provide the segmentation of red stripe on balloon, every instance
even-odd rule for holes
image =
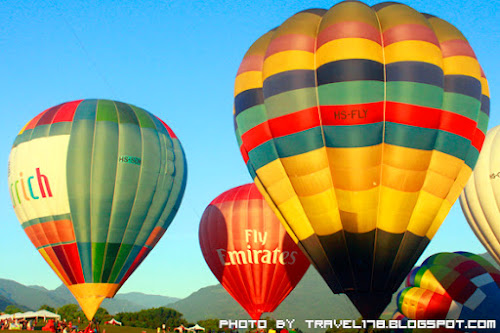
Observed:
[[[53,122],[53,123],[64,122],[72,122],[73,120],[74,115],[77,108],[82,101],[83,100],[76,100],[78,101],[74,101],[63,104],[54,117]]]
[[[451,298],[460,303],[464,304],[475,291],[476,291],[477,287],[469,280],[463,276],[458,276],[454,282],[445,290],[450,296]]]
[[[81,270],[81,264],[76,243],[68,244],[53,246],[52,248],[56,256],[64,271],[67,275],[71,283],[71,284],[84,283],[83,274]],[[77,273],[81,272],[81,274]]]
[[[264,60],[264,56],[260,55],[249,55],[244,58],[241,63],[239,67],[238,71],[236,75],[237,76],[245,72],[254,71],[262,71]]]
[[[438,40],[433,30],[426,26],[418,24],[402,24],[393,27],[385,31],[383,34],[384,47],[394,43],[404,41],[413,41],[415,40],[428,42],[433,44],[439,47],[440,45]]]
[[[452,40],[445,41],[441,43],[441,47],[443,58],[455,56],[468,56],[477,59],[475,54],[473,50],[467,41],[460,39]]]
[[[478,124],[473,120],[459,114],[439,109],[425,107],[393,102],[387,102],[386,111],[386,121],[413,126],[426,128],[443,130],[463,137],[472,141],[474,132]]]
[[[371,40],[381,45],[381,35],[379,29],[370,24],[365,22],[355,21],[349,21],[332,24],[324,29],[318,34],[317,41],[317,50],[323,45],[333,40],[344,38],[362,38],[366,39]]]
[[[441,130],[466,138],[479,150],[484,140],[484,134],[477,130],[477,122],[462,115],[439,109],[387,101],[385,112],[385,121],[417,127]],[[244,133],[241,138],[246,150],[250,151],[256,147],[274,138],[286,136],[320,126],[320,122],[317,107],[313,107],[271,119],[258,125]],[[320,106],[322,125],[327,126],[344,126],[369,124],[384,121],[383,109],[384,102],[350,105],[328,105]]]
[[[248,162],[249,158],[247,151],[244,147],[243,145],[241,146],[240,147],[240,153],[242,154],[244,161],[245,165]]]
[[[149,253],[151,249],[147,247],[143,247],[140,251],[130,267],[127,272],[124,276],[120,281],[119,283],[120,285],[124,283],[130,276]]]
[[[171,138],[177,138],[175,134],[167,124],[162,120],[160,118],[156,117],[163,125],[165,127]]]
[[[307,35],[299,34],[287,34],[274,38],[270,43],[267,49],[265,58],[277,53],[291,50],[295,50],[304,51],[312,53],[314,52],[315,42],[315,38]]]
[[[472,141],[472,145],[479,151],[481,151],[485,138],[485,134],[478,128],[476,128],[474,132],[473,140]]]
[[[445,319],[446,317],[452,302],[451,298],[447,296],[438,294],[434,293],[427,305],[424,304],[423,307],[425,310],[425,315],[418,319],[428,319],[430,320]]]

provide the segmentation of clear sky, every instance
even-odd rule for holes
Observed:
[[[169,229],[148,257],[124,285],[121,292],[135,291],[181,297],[185,297],[202,287],[217,283],[202,256],[198,241],[198,227],[201,215],[210,201],[225,190],[251,181],[236,144],[232,121],[233,84],[239,63],[249,46],[260,36],[297,12],[309,8],[330,8],[338,1],[261,1],[257,0],[163,1],[119,1],[5,0],[0,7],[0,95],[2,99],[0,130],[1,135],[0,146],[0,198],[0,278],[12,279],[27,285],[40,285],[52,290],[62,284],[30,242],[18,222],[10,202],[7,180],[7,162],[13,140],[26,122],[45,109],[67,101],[85,98],[105,98],[131,103],[147,110],[162,118],[175,132],[183,144],[188,160],[188,182],[181,208]],[[500,124],[497,97],[500,92],[500,9],[498,1],[410,0],[402,1],[420,11],[438,16],[457,26],[469,40],[489,80],[491,100],[490,128]],[[486,252],[470,230],[457,202],[421,259],[436,252],[464,250],[478,253]],[[367,1],[371,6],[379,1]]]

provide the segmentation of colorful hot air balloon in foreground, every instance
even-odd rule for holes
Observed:
[[[358,1],[344,1],[327,10],[313,9],[300,12],[260,38],[249,48],[239,68],[235,82],[234,117],[237,137],[242,155],[252,177],[268,202],[335,293],[346,293],[365,319],[378,317],[436,232],[468,180],[482,146],[489,118],[488,84],[471,47],[463,35],[452,24],[428,14],[422,14],[403,4],[388,2],[370,7]]]
[[[89,320],[93,317],[104,298],[113,296],[144,259],[162,236],[174,217],[181,201],[186,183],[186,162],[179,140],[167,125],[154,115],[135,106],[115,101],[90,99],[64,103],[46,110],[28,122],[16,138],[9,159],[8,179],[13,206],[17,216],[27,235],[40,253],[76,298]]]
[[[200,222],[199,237],[201,249],[207,264],[221,284],[228,292],[248,313],[253,319],[258,320],[263,312],[272,312],[287,296],[294,288],[306,272],[310,264],[308,260],[287,233],[254,184],[247,184],[227,191],[215,198],[205,210]]]
[[[439,253],[430,257],[419,267],[412,270],[406,281],[407,288],[401,291],[398,297],[398,307],[400,312],[411,319],[495,320],[500,324],[500,271],[485,259],[477,255],[463,252],[455,253]],[[498,327],[497,329],[484,331],[498,332]],[[460,330],[466,330],[463,326]]]
[[[500,266],[500,216],[499,212],[500,194],[500,126],[496,126],[487,133],[483,148],[473,173],[463,191],[460,197],[460,203],[465,216],[469,224],[476,235],[483,245]]]

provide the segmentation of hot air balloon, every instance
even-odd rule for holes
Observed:
[[[24,230],[36,248],[75,297],[90,321],[104,298],[113,297],[122,285],[146,257],[162,236],[176,214],[182,198],[186,182],[186,162],[180,142],[170,128],[161,120],[147,111],[132,105],[109,100],[88,99],[64,103],[46,110],[27,123],[15,140],[9,158],[8,180],[13,207]]]
[[[420,266],[412,270],[406,281],[407,288],[403,289],[398,296],[398,307],[400,312],[411,319],[433,319],[474,320],[477,326],[469,329],[486,329],[486,322],[479,323],[478,320],[487,320],[500,322],[500,271],[485,259],[477,255],[465,252],[439,253],[430,257]],[[461,327],[457,326],[456,329],[463,331],[467,330],[465,321]],[[492,329],[486,331],[498,332],[498,328]]]
[[[254,184],[247,184],[226,191],[213,200],[205,210],[201,219],[199,230],[199,237],[201,249],[205,259],[212,272],[227,291],[248,313],[254,320],[258,320],[263,312],[272,312],[287,296],[299,282],[311,264],[287,233]]]
[[[498,202],[500,202],[500,151],[498,148],[500,144],[500,126],[496,126],[487,133],[483,148],[473,173],[463,191],[460,197],[460,203],[465,216],[469,224],[476,235],[483,245],[498,264],[500,264],[500,219]]]
[[[422,14],[403,4],[388,2],[370,7],[358,1],[344,1],[327,10],[313,9],[300,12],[261,37],[249,48],[239,68],[235,82],[234,114],[235,130],[242,156],[254,181],[295,241],[299,243],[334,293],[346,293],[365,319],[378,317],[436,232],[468,180],[482,146],[489,117],[489,97],[487,81],[467,40],[452,24],[431,15]]]

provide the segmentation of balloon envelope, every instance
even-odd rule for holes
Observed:
[[[58,105],[43,112],[31,120],[21,131],[15,140],[10,156],[8,178],[13,206],[17,216],[26,233],[39,252],[73,294],[90,320],[104,298],[113,296],[161,238],[177,211],[185,188],[186,174],[185,158],[179,141],[167,125],[150,113],[133,105],[107,100],[79,100]]]
[[[438,253],[428,258],[422,265],[412,270],[406,281],[407,288],[401,291],[398,297],[398,307],[400,312],[411,319],[426,319],[493,320],[500,321],[500,271],[485,259],[477,255],[463,252],[455,253]],[[498,332],[498,329],[484,331]]]
[[[287,296],[302,278],[310,264],[299,248],[288,235],[286,231],[263,198],[254,184],[247,184],[232,189],[223,193],[213,200],[206,209],[201,219],[199,233],[200,246],[206,262],[218,280],[228,292],[249,314],[253,319],[258,320],[263,312],[272,312]]]
[[[436,232],[466,183],[482,146],[489,117],[489,95],[487,82],[473,51],[464,36],[448,22],[397,3],[383,3],[370,7],[358,1],[345,1],[334,6],[329,10],[313,9],[300,12],[260,38],[249,48],[239,68],[235,82],[234,116],[237,137],[242,156],[255,182],[277,214],[288,226],[292,238],[302,246],[314,265],[334,292],[347,294],[364,317],[377,318]]]
[[[500,126],[496,126],[488,131],[480,156],[472,174],[460,197],[460,203],[465,216],[472,229],[478,238],[496,262],[500,265],[500,212],[499,208],[500,198],[500,149],[496,148],[500,146]]]

